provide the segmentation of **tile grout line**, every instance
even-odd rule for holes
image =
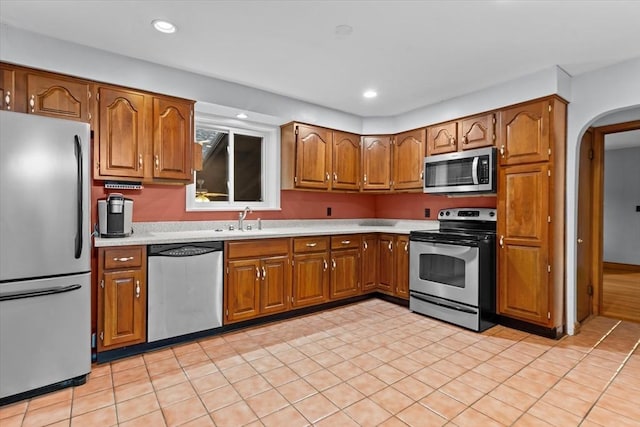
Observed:
[[[631,357],[637,348],[640,347],[640,338],[632,348],[611,377],[607,382],[604,388],[594,403],[590,407],[583,417],[583,419],[580,424],[581,426],[584,422],[593,409],[594,408],[611,385],[615,379]],[[623,414],[619,414],[623,416]]]

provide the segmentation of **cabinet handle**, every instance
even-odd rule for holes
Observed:
[[[140,297],[141,290],[140,285],[140,281],[138,280],[136,280],[136,288],[135,290],[136,294],[136,298],[139,299]]]
[[[503,143],[500,148],[500,153],[503,158],[505,155],[505,146]]]
[[[424,171],[423,169],[420,173],[420,180],[423,180],[424,178]]]
[[[579,238],[577,240],[578,245],[579,244],[583,243],[583,239]]]
[[[367,182],[367,174],[364,174],[364,178],[363,178],[365,185]]]
[[[463,144],[467,144],[468,142],[467,137],[465,136],[463,136],[462,141]]]
[[[330,260],[332,261],[332,269],[335,270],[336,268],[336,263],[335,259]]]
[[[456,140],[454,139],[456,138],[451,137],[450,140],[450,145],[455,145]]]
[[[307,243],[306,246],[309,247],[313,247],[317,246],[317,243],[313,242],[315,243]]]
[[[142,154],[139,154],[139,167],[142,168],[143,164],[143,158]]]
[[[364,250],[367,250],[368,249],[368,245],[366,241],[364,243],[363,241],[363,246]]]
[[[159,156],[157,155],[155,155],[155,168],[158,169],[159,165]]]
[[[115,257],[114,256],[113,261],[120,262],[124,262],[133,260],[135,258],[132,256],[128,257],[123,257],[119,258]]]
[[[337,175],[338,174],[334,172],[333,174],[333,178],[334,182],[338,180]]]
[[[344,240],[340,242],[342,243],[340,244],[347,245],[351,243],[350,240]]]
[[[264,267],[262,267],[262,280],[264,281],[266,277],[266,271]]]
[[[393,247],[392,242],[389,242],[388,247],[389,251],[391,252],[393,251]]]
[[[328,172],[326,172],[325,175],[325,182],[328,182],[330,180],[330,176]]]
[[[500,235],[502,236],[500,236],[499,245],[502,247],[504,247],[504,236]]]
[[[328,267],[328,265],[326,259],[323,259],[323,270],[326,271]]]
[[[408,242],[404,242],[404,246],[405,252],[408,252],[408,248],[409,244]]]
[[[29,104],[31,108],[31,112],[33,113],[35,108],[35,95],[31,95],[29,102]]]
[[[258,267],[255,267],[256,275],[256,280],[260,280],[260,271]]]
[[[7,110],[11,110],[11,92],[9,91],[7,91],[5,97],[5,102]]]

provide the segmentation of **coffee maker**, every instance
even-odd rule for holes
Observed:
[[[133,200],[125,198],[121,193],[111,193],[104,199],[98,200],[98,209],[99,231],[101,237],[126,237],[132,234],[132,222]]]

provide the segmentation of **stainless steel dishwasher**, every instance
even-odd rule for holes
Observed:
[[[151,342],[210,329],[222,326],[223,270],[223,242],[198,242],[192,243],[149,245],[148,253],[148,341]]]

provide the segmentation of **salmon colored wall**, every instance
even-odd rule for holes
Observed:
[[[380,195],[376,196],[376,218],[417,219],[425,219],[424,212],[425,208],[430,208],[430,219],[436,219],[439,209],[462,207],[483,207],[496,208],[496,196],[451,197],[420,193],[403,193],[401,194]]]
[[[431,208],[431,219],[436,219],[438,211],[443,208],[464,207],[496,207],[496,196],[452,197],[419,193],[406,193],[386,195],[332,193],[297,191],[281,191],[281,211],[262,211],[253,213],[249,218],[254,219],[258,217],[265,219],[320,219],[327,218],[326,207],[332,207],[331,219],[370,218],[409,219],[424,219],[424,208]],[[142,190],[120,190],[128,198],[134,199],[134,222],[228,220],[237,220],[237,211],[207,212],[186,212],[185,207],[185,187],[170,185],[148,185]],[[93,223],[97,221],[97,200],[106,197],[108,193],[119,190],[106,190],[102,185],[94,185],[92,189],[92,199]]]
[[[186,212],[185,207],[185,197],[186,190],[185,186],[165,185],[148,185],[142,190],[106,190],[100,185],[94,185],[92,191],[92,208],[95,222],[97,207],[97,200],[104,198],[111,192],[121,192],[126,197],[134,200],[133,222],[172,221],[235,220],[238,215],[238,211],[208,212]],[[329,218],[326,214],[327,206],[332,208],[331,219],[368,218],[375,218],[376,196],[364,194],[329,193],[315,192],[290,191],[281,191],[281,211],[259,211],[250,215],[248,219],[255,219],[259,217],[263,219],[316,219]]]

